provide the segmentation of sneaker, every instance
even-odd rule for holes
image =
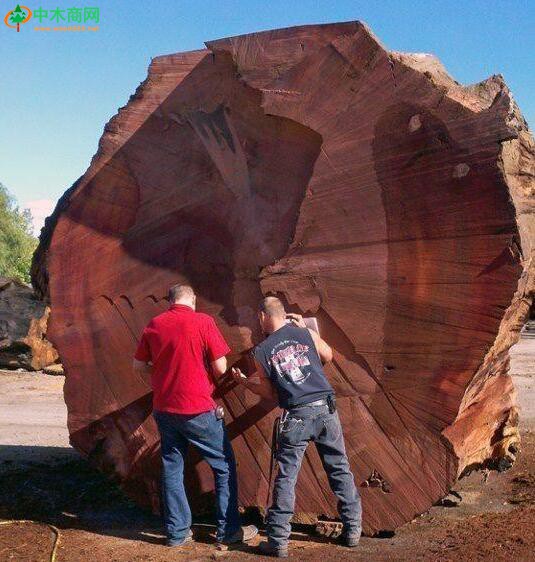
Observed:
[[[288,558],[288,545],[281,546],[277,546],[272,544],[267,541],[264,541],[259,544],[259,549],[262,554],[269,556],[277,557],[282,558]]]
[[[353,534],[349,534],[345,535],[344,540],[346,546],[350,547],[354,547],[358,546],[360,539],[360,533],[358,533]]]
[[[176,547],[184,545],[193,542],[193,534],[190,528],[183,539],[168,539],[166,544],[170,547]]]
[[[234,533],[220,542],[227,545],[233,544],[241,542],[247,542],[255,537],[259,532],[257,527],[253,525],[245,526],[240,528]]]

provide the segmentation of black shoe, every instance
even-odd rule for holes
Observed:
[[[282,546],[277,546],[273,545],[267,541],[262,541],[258,547],[261,553],[270,556],[282,558],[288,558],[288,545]]]

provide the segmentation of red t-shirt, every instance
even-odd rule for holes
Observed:
[[[147,362],[151,361],[153,365],[151,381],[154,394],[153,401],[154,410],[182,414],[196,414],[209,411],[217,407],[211,395],[215,388],[209,373],[209,364],[229,353],[230,349],[212,318],[208,315],[196,312],[188,306],[175,304],[167,311],[153,318],[144,330],[135,355],[136,360]]]

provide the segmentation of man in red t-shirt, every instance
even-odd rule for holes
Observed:
[[[214,471],[216,498],[217,540],[226,544],[250,540],[259,532],[255,526],[240,527],[237,496],[236,463],[222,418],[216,410],[217,406],[212,397],[214,386],[211,375],[222,375],[227,369],[226,354],[231,351],[211,316],[195,312],[196,299],[193,289],[186,285],[174,285],[169,291],[170,309],[154,318],[144,330],[134,357],[134,369],[141,373],[150,373],[153,392],[153,414],[160,432],[163,470],[162,481],[164,504],[164,518],[169,546],[179,546],[192,540],[191,525],[191,514],[183,483],[184,462],[189,442],[195,446]]]

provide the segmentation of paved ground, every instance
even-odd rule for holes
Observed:
[[[69,440],[66,425],[67,412],[62,393],[64,377],[24,372],[0,371],[0,471],[14,463],[21,464],[40,461],[48,462],[77,455],[69,446]]]
[[[518,403],[520,407],[520,418],[521,426],[526,429],[535,427],[535,337],[524,337],[511,349],[511,357],[510,372],[513,377],[515,386],[518,394]]]
[[[123,497],[116,487],[91,469],[68,445],[65,407],[62,397],[63,378],[40,374],[0,372],[0,519],[30,519],[38,522],[0,526],[0,561],[37,562],[49,560],[54,537],[47,524],[57,525],[61,534],[57,562],[120,562],[184,560],[191,562],[221,558],[230,561],[262,560],[251,547],[227,551],[216,551],[211,538],[212,527],[200,521],[195,529],[197,542],[193,545],[172,551],[161,545],[163,539],[158,519],[140,510]],[[386,561],[508,561],[522,562],[535,559],[535,416],[535,338],[526,338],[515,347],[512,354],[511,368],[519,393],[523,442],[522,453],[512,470],[501,474],[491,472],[485,484],[481,473],[474,473],[455,485],[463,501],[452,507],[436,507],[398,531],[394,537],[364,538],[359,549],[351,550],[314,536],[309,528],[294,529],[292,559],[316,561],[326,557],[332,562],[344,560],[381,562]]]

